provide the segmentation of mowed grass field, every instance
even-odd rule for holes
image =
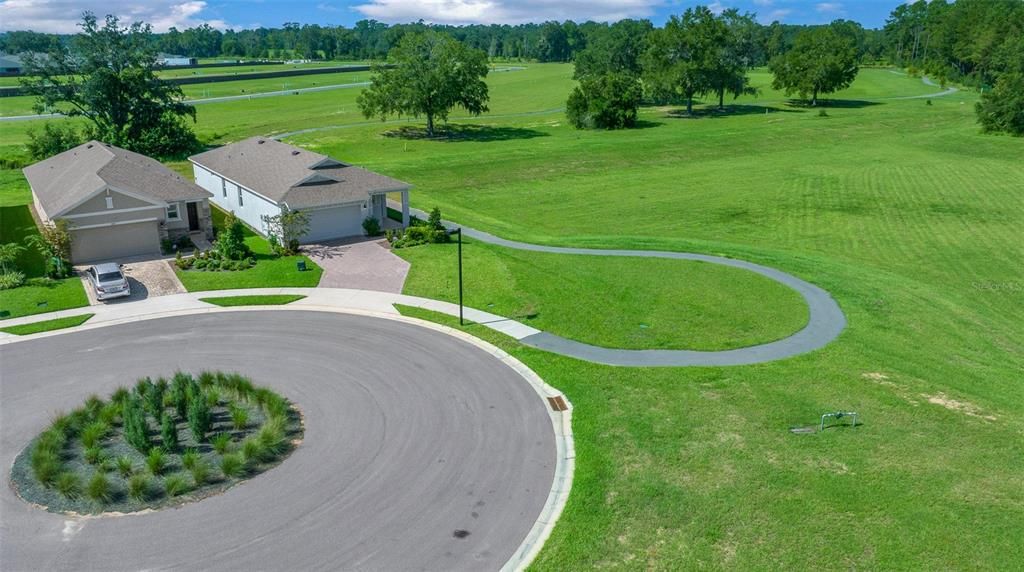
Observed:
[[[491,114],[471,119],[453,111],[461,136],[443,141],[404,140],[383,134],[407,123],[363,120],[349,90],[200,106],[197,132],[211,143],[317,128],[289,140],[413,183],[413,206],[442,208],[446,217],[502,236],[550,244],[691,251],[737,257],[777,267],[830,290],[848,316],[848,328],[837,341],[814,353],[764,365],[722,368],[618,368],[593,365],[527,348],[476,326],[469,330],[498,343],[567,395],[574,405],[576,471],[570,503],[533,568],[540,570],[608,568],[671,570],[704,568],[811,569],[823,564],[850,569],[1016,569],[1024,558],[1024,508],[1024,264],[1024,140],[979,134],[972,107],[977,95],[962,93],[931,99],[894,99],[942,91],[887,70],[869,69],[819,117],[818,111],[787,105],[783,96],[766,88],[759,99],[745,98],[729,113],[681,119],[672,108],[645,108],[642,128],[618,132],[580,132],[567,127],[561,108],[572,85],[570,65],[530,65],[526,71],[491,74]],[[582,302],[630,324],[647,318],[640,311],[676,316],[664,299],[624,304],[577,256],[551,261],[472,243],[468,248],[467,297],[509,308],[532,301],[545,314],[568,315]],[[409,289],[452,299],[455,275],[416,268],[443,256],[413,249]],[[789,427],[814,425],[822,413],[839,409],[859,411],[862,427],[795,436]],[[0,153],[19,153],[28,124],[0,123]],[[745,297],[706,293],[722,313],[746,314]],[[642,282],[642,273],[674,272],[634,265],[622,282]],[[562,277],[595,276],[572,287],[546,287]],[[754,72],[754,83],[765,87],[768,74]]]

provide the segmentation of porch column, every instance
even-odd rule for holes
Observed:
[[[405,190],[401,192],[402,202],[402,223],[403,227],[408,227],[410,224],[410,217],[409,194],[409,190]]]

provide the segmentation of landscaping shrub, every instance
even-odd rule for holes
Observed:
[[[78,497],[81,491],[80,480],[77,474],[70,472],[63,472],[56,478],[56,488],[59,493],[66,498],[70,499],[74,499]]]
[[[22,272],[15,270],[10,270],[0,274],[0,290],[12,289],[21,286],[25,280],[25,276]]]
[[[188,423],[193,435],[194,439],[198,442],[205,440],[206,433],[210,430],[211,422],[211,418],[210,411],[205,398],[199,393],[190,400],[188,411]]]
[[[188,399],[188,394],[187,390],[192,377],[180,372],[176,372],[172,380],[171,389],[171,393],[174,403],[174,407],[178,417],[181,419],[185,419],[187,415]]]
[[[161,426],[161,432],[162,446],[166,451],[171,452],[176,451],[178,447],[178,436],[176,424],[170,415],[164,413],[162,417]]]
[[[212,408],[217,406],[220,400],[220,393],[215,387],[211,387],[206,390],[206,399],[208,407]]]
[[[375,217],[368,217],[363,220],[362,225],[363,229],[367,236],[376,236],[380,234],[381,230],[381,225],[379,220]]]
[[[227,453],[232,441],[231,440],[231,435],[227,433],[219,433],[213,437],[210,441],[213,448],[217,453],[223,455]]]
[[[211,474],[210,467],[204,460],[199,460],[188,469],[193,478],[194,487],[200,487],[208,481],[209,481]]]
[[[81,433],[80,439],[84,447],[89,448],[96,447],[107,434],[110,429],[110,425],[103,421],[95,421],[84,428]]]
[[[229,408],[229,410],[233,425],[236,430],[241,430],[245,428],[248,422],[249,414],[248,409],[232,404]]]
[[[181,495],[189,490],[189,483],[185,476],[181,474],[173,474],[164,479],[164,485],[165,491],[168,497],[175,497]]]
[[[182,464],[185,469],[190,470],[200,461],[200,455],[198,451],[194,448],[190,448],[181,456]]]
[[[128,455],[121,455],[116,460],[116,467],[118,472],[122,478],[128,478],[133,472],[134,468],[132,460]]]
[[[240,449],[242,455],[246,462],[259,462],[266,456],[267,452],[261,443],[259,439],[251,436],[243,440]]]
[[[155,447],[149,450],[146,460],[146,465],[150,472],[155,476],[159,476],[164,471],[166,463],[166,457],[164,451],[159,447]]]
[[[102,448],[98,446],[93,446],[85,449],[83,455],[86,462],[93,465],[98,465],[104,461],[105,457]]]
[[[140,502],[144,501],[148,498],[151,487],[152,479],[147,475],[143,473],[138,473],[131,476],[128,482],[128,496],[132,499]]]
[[[222,457],[220,465],[222,473],[228,477],[239,477],[245,474],[245,459],[241,453],[230,453],[232,454],[227,454]]]
[[[107,476],[101,472],[96,472],[89,481],[86,488],[86,496],[91,500],[98,504],[102,504],[110,501],[113,493],[113,487]]]
[[[145,454],[149,451],[151,444],[146,420],[142,405],[137,396],[131,396],[125,401],[122,412],[123,424],[123,435],[126,442],[141,453]]]

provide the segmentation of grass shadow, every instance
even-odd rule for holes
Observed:
[[[440,128],[436,128],[433,137],[429,136],[424,126],[403,126],[383,133],[384,137],[415,140],[433,140],[447,142],[487,142],[530,139],[538,137],[546,137],[550,134],[537,130],[517,127],[469,124],[450,124]]]
[[[805,113],[806,109],[791,109],[765,106],[761,105],[736,104],[726,106],[723,110],[716,107],[694,109],[693,113],[687,113],[684,107],[670,110],[666,113],[667,117],[673,118],[684,119],[724,118],[737,116],[760,115],[779,113]]]
[[[859,109],[883,104],[883,102],[874,101],[858,100],[828,99],[819,99],[816,106],[811,106],[808,101],[791,99],[787,103],[788,106],[800,109],[808,110],[824,108],[845,109]]]

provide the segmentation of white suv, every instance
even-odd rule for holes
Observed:
[[[106,263],[93,266],[87,269],[86,274],[96,294],[97,300],[104,300],[127,296],[131,294],[129,284],[121,269],[120,265],[113,263]]]

